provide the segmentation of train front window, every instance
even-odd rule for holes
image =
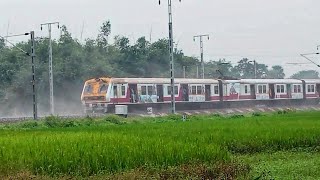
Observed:
[[[100,90],[99,91],[100,93],[105,92],[107,91],[108,87],[109,86],[105,84],[101,84],[103,85],[100,85]]]
[[[92,87],[89,83],[89,85],[86,85],[85,88],[84,92],[87,93],[91,93],[92,91]]]

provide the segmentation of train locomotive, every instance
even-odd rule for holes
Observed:
[[[320,92],[320,79],[308,79],[304,80],[292,79],[243,79],[233,80],[211,79],[195,79],[175,78],[175,85],[174,89],[175,99],[177,103],[182,102],[194,103],[203,102],[224,102],[255,101],[259,100],[270,101],[279,101],[287,99],[303,100],[310,99],[318,99]],[[171,87],[169,78],[116,78],[102,77],[87,80],[84,84],[83,90],[81,95],[81,99],[85,113],[96,112],[102,112],[107,113],[110,105],[119,104],[123,104],[127,105],[134,104],[170,103],[171,99]]]

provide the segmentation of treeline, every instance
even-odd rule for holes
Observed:
[[[169,77],[168,40],[164,38],[151,43],[144,37],[139,38],[136,42],[130,42],[128,38],[123,36],[116,36],[112,44],[108,42],[109,37],[111,30],[111,25],[108,20],[101,26],[101,30],[96,39],[86,39],[85,43],[81,43],[69,33],[66,26],[62,26],[60,38],[52,41],[53,51],[54,94],[57,112],[74,113],[81,111],[80,95],[84,81],[90,78],[103,76],[118,77]],[[0,38],[0,97],[2,114],[11,115],[31,114],[32,110],[31,66],[31,62],[30,58],[16,48],[11,46],[6,46],[5,41]],[[48,39],[42,38],[36,38],[36,77],[39,112],[45,113],[49,108],[48,53]],[[205,63],[205,78],[229,77],[236,78],[254,78],[254,65],[253,60],[243,58],[234,66],[225,59],[213,60]],[[175,49],[174,54],[176,77],[184,77],[184,66],[186,78],[197,78],[197,66],[199,66],[199,75],[201,71],[199,60],[195,57],[186,56],[181,49]],[[284,78],[285,74],[281,66],[274,66],[269,69],[267,65],[257,62],[256,69],[256,74],[257,78]],[[318,73],[313,71],[307,71],[296,74],[293,78],[319,78]],[[30,50],[30,42],[21,42],[15,45],[25,50]]]

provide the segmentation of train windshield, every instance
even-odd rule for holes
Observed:
[[[92,91],[92,85],[89,84],[85,86],[85,88],[84,92],[87,93],[91,93]]]
[[[102,93],[106,92],[108,88],[108,85],[107,84],[104,84],[100,85],[100,87],[99,92]]]

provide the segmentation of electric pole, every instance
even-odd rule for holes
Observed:
[[[197,65],[196,72],[196,77],[198,80],[199,76],[199,65]]]
[[[168,0],[168,8],[169,24],[168,22],[169,30],[169,52],[170,68],[171,86],[171,110],[172,114],[175,114],[175,94],[174,71],[174,65],[173,48],[173,25],[172,8],[172,0]],[[161,1],[162,0],[159,0],[159,6],[161,2]],[[180,2],[182,1],[180,0],[179,0]]]
[[[257,79],[257,63],[255,59],[254,62],[254,78]]]
[[[4,37],[0,36],[0,38],[4,39],[7,43],[11,44],[12,46],[16,48],[20,51],[24,53],[25,55],[30,56],[31,56],[32,64],[32,68],[31,66],[32,72],[32,82],[31,80],[32,86],[33,106],[33,116],[34,120],[37,120],[38,116],[37,115],[37,100],[36,93],[35,70],[35,65],[34,61],[35,57],[35,40],[34,31],[32,31],[29,33],[19,34],[7,36]],[[30,35],[31,43],[31,51],[30,53],[22,49],[6,39],[9,37],[25,36],[29,35]]]
[[[254,64],[253,63],[254,67],[254,79],[257,79],[257,64],[256,60],[252,60],[254,61],[248,61],[248,63],[253,62]]]
[[[209,41],[210,36],[209,38],[209,35],[198,35],[193,37],[194,41],[195,41],[196,38],[200,38],[200,45],[201,59],[202,74],[202,77],[204,80],[205,76],[204,71],[204,67],[203,52],[203,39],[201,38],[206,37],[207,37]]]
[[[35,65],[34,61],[35,57],[35,44],[34,31],[32,31],[30,32],[31,40],[31,51],[32,67],[32,85],[33,89],[32,87],[33,101],[33,117],[35,121],[38,117],[37,116],[37,99],[36,95],[35,78]]]
[[[49,80],[50,96],[50,112],[52,116],[54,113],[54,104],[53,87],[53,78],[52,61],[52,47],[51,30],[51,25],[56,24],[58,24],[58,29],[60,28],[59,26],[59,22],[49,22],[51,23],[47,23],[41,24],[41,29],[42,31],[42,26],[48,26],[49,36]]]

